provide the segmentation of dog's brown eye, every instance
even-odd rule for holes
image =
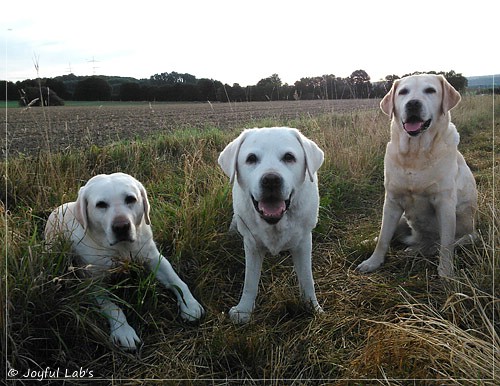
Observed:
[[[424,92],[424,93],[429,94],[431,94],[436,93],[436,89],[433,88],[433,87],[429,87],[425,89]]]
[[[96,204],[96,207],[101,209],[105,209],[109,207],[109,206],[106,202],[102,201],[98,201]]]
[[[405,88],[401,89],[398,93],[398,95],[407,95],[409,92],[409,90]]]
[[[288,163],[292,163],[296,161],[295,155],[287,151],[283,157],[283,161]]]
[[[258,159],[256,155],[252,153],[248,155],[246,161],[247,164],[253,164],[257,163]]]
[[[132,204],[136,202],[137,202],[137,201],[136,197],[130,195],[125,198],[125,202],[128,206],[128,204]]]

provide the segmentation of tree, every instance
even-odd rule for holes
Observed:
[[[321,83],[323,99],[334,99],[334,98],[336,94],[336,79],[335,75],[331,74],[327,75],[323,75]]]
[[[232,87],[227,84],[223,84],[221,82],[217,88],[216,95],[216,100],[220,102],[231,102],[233,98],[232,96],[233,92]]]
[[[108,82],[101,78],[96,76],[92,76],[78,82],[76,86],[74,97],[75,100],[88,101],[106,101],[111,99],[111,95],[112,89]]]
[[[280,100],[280,88],[282,84],[281,80],[277,74],[272,74],[270,77],[264,78],[259,81],[256,86],[256,90],[254,90],[254,94],[257,100]]]
[[[44,79],[44,81],[46,87],[50,88],[50,90],[52,90],[60,97],[64,99],[68,99],[70,96],[64,83],[60,80],[55,79],[51,78]]]
[[[451,71],[443,73],[442,72],[443,75],[448,81],[457,91],[462,92],[467,88],[468,84],[468,80],[460,73],[456,73],[455,71],[451,70]]]
[[[461,73],[457,73],[453,70],[447,72],[439,71],[441,72],[431,71],[424,72],[416,71],[410,74],[403,75],[403,77],[411,75],[416,75],[428,73],[429,74],[443,75],[447,80],[457,91],[461,92],[465,91],[468,84],[468,80]]]
[[[246,98],[245,91],[238,83],[234,83],[232,87],[232,94],[231,99],[234,101],[244,101]]]
[[[187,101],[199,101],[200,97],[198,88],[196,84],[188,83],[189,84],[178,83],[173,86],[174,90],[174,100]]]
[[[47,87],[27,87],[20,90],[21,97],[19,101],[19,105],[25,107],[30,106],[41,106],[43,101],[43,106],[60,106],[64,105],[64,101],[53,91]]]
[[[389,91],[396,80],[400,77],[396,75],[386,75],[384,79],[378,82],[373,83],[372,86],[372,91],[371,96],[374,98],[381,98],[385,96]]]
[[[386,92],[388,92],[392,87],[392,86],[397,79],[400,79],[399,76],[392,74],[394,75],[386,75],[385,80],[385,84]]]
[[[198,83],[196,77],[190,74],[186,73],[183,74],[175,72],[167,73],[169,72],[165,72],[160,74],[156,74],[150,77],[150,82],[156,85],[161,85],[165,84],[172,85],[179,83],[192,84]]]
[[[72,73],[70,74],[61,76],[54,78],[54,80],[59,81],[60,81],[64,84],[66,92],[67,92],[66,97],[63,96],[66,94],[61,94],[61,98],[62,97],[66,99],[73,99],[74,94],[76,87],[76,86],[81,79],[82,81],[82,77],[78,77]]]
[[[200,79],[197,83],[199,93],[201,100],[206,101],[206,100],[211,101],[215,101],[217,98],[217,90],[214,81],[210,79]]]
[[[142,90],[138,82],[128,82],[120,85],[119,94],[119,99],[122,101],[136,101],[143,100]]]
[[[310,77],[302,78],[294,84],[297,91],[297,98],[307,100],[318,99],[322,99],[322,77],[316,76],[318,77]]]
[[[0,94],[0,100],[10,100],[14,101],[19,99],[19,94],[17,86],[12,82],[8,81],[0,81],[0,86],[2,90]]]
[[[353,88],[353,96],[356,98],[368,98],[371,93],[371,89],[372,85],[371,84],[369,75],[363,70],[357,70],[353,72],[349,78],[350,83]]]

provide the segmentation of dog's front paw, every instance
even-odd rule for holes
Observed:
[[[356,271],[363,273],[369,273],[374,271],[380,267],[384,261],[373,255],[370,258],[364,261],[357,266]]]
[[[252,313],[251,311],[242,310],[240,309],[236,306],[235,306],[230,309],[229,314],[230,318],[233,323],[240,324],[245,324],[249,322],[251,317]]]
[[[318,315],[322,314],[326,313],[325,312],[322,307],[318,304],[317,304],[315,305],[314,305],[313,309],[314,313],[318,314]]]
[[[441,262],[438,267],[437,271],[439,276],[444,279],[450,279],[454,277],[454,268],[452,264],[451,263],[447,264]]]
[[[140,339],[137,335],[135,330],[126,322],[119,327],[111,331],[110,336],[113,343],[118,346],[128,351],[134,351],[137,349],[137,345],[141,343]]]
[[[193,298],[188,301],[184,303],[183,301],[180,305],[182,319],[189,322],[193,322],[199,320],[205,313],[205,311],[201,304]]]

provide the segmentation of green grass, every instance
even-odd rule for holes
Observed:
[[[336,379],[380,379],[379,383],[408,384],[404,379],[439,379],[441,384],[494,384],[494,359],[498,367],[500,344],[498,334],[500,317],[498,291],[494,293],[493,280],[498,278],[499,264],[493,252],[498,243],[498,209],[491,204],[500,189],[493,190],[492,158],[498,162],[498,148],[492,153],[492,97],[467,97],[451,115],[463,138],[460,148],[477,177],[480,200],[478,223],[481,239],[476,245],[457,251],[458,274],[455,280],[446,284],[436,276],[437,260],[407,257],[401,250],[392,249],[384,266],[372,275],[360,275],[352,269],[373,250],[373,243],[362,243],[378,235],[383,199],[383,154],[389,135],[389,119],[378,111],[327,114],[318,118],[304,117],[291,121],[265,121],[266,125],[293,125],[315,140],[325,152],[326,160],[319,172],[321,203],[319,224],[314,233],[313,265],[318,299],[327,313],[320,316],[311,315],[299,301],[296,277],[288,254],[265,259],[254,319],[248,326],[234,326],[226,313],[238,300],[243,286],[244,258],[241,238],[227,233],[232,214],[229,181],[216,164],[217,155],[239,131],[185,129],[153,138],[60,153],[12,159],[1,167],[7,174],[8,208],[0,208],[1,237],[7,244],[7,255],[2,250],[2,298],[7,300],[8,319],[0,319],[6,331],[6,355],[11,367],[22,373],[28,369],[92,369],[94,378],[135,379],[245,379],[252,385],[255,379],[288,379],[303,383],[309,378]],[[93,285],[78,278],[65,245],[51,254],[44,249],[42,235],[45,220],[54,206],[75,199],[79,187],[94,174],[124,171],[144,182],[152,205],[152,225],[157,243],[208,313],[199,324],[186,324],[179,318],[175,298],[138,264],[128,264],[105,285]],[[106,289],[116,296],[145,345],[136,356],[119,351],[108,342],[108,326],[92,301],[92,293]]]

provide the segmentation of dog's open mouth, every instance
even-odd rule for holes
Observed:
[[[430,125],[432,120],[430,119],[424,122],[420,118],[415,116],[410,116],[406,122],[402,122],[404,128],[407,133],[411,136],[416,136],[422,132],[429,128]]]
[[[279,222],[285,213],[289,209],[291,199],[291,195],[287,200],[283,200],[277,197],[272,196],[264,198],[260,201],[255,200],[253,196],[251,196],[253,204],[256,210],[260,215],[263,220],[270,224],[275,224]]]

